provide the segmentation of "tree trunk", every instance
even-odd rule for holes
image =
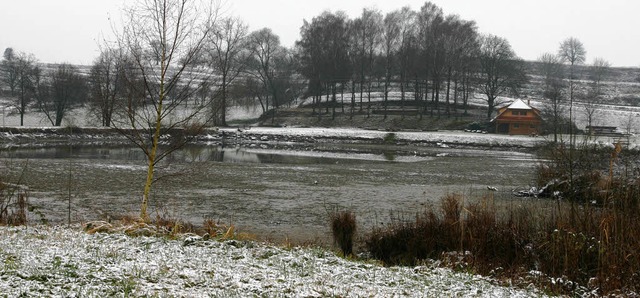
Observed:
[[[368,100],[367,113],[367,118],[371,117],[370,116],[371,110],[371,80],[369,80],[368,83],[368,87],[367,96]]]
[[[436,80],[435,84],[434,82],[435,100],[435,108],[437,112],[437,115],[440,116],[439,102],[440,98],[440,81],[438,80]]]
[[[405,102],[405,79],[404,75],[401,75],[400,83],[401,99],[401,118],[404,118]]]
[[[449,68],[447,78],[447,82],[446,101],[446,111],[447,117],[450,117],[450,92],[451,74],[451,68]]]
[[[454,102],[453,106],[454,112],[455,114],[457,109],[458,103],[458,78],[457,78],[455,79],[454,80]]]
[[[160,83],[160,89],[155,122],[155,130],[153,136],[151,149],[148,156],[148,167],[147,176],[144,188],[142,203],[141,204],[140,219],[145,222],[149,222],[148,211],[147,213],[150,192],[153,181],[157,152],[161,129],[161,125],[163,102],[165,96],[164,83],[164,76]],[[164,59],[162,62],[162,69],[164,69]]]
[[[336,92],[336,83],[333,83],[331,87],[332,93],[332,120],[335,120],[336,114],[337,99]]]
[[[355,108],[355,79],[353,79],[351,83],[351,102],[350,119],[354,118],[353,117]]]
[[[226,102],[227,100],[226,95],[226,82],[227,78],[226,77],[226,73],[223,73],[222,78],[222,87],[221,85],[222,90],[221,91],[222,95],[221,102],[221,106],[219,111],[220,117],[220,125],[225,127],[227,126],[226,119],[226,108],[227,110]]]
[[[328,114],[329,114],[329,104],[330,100],[331,90],[329,83],[327,83],[325,84],[326,88],[326,98],[325,113]]]
[[[390,80],[389,75],[388,73],[385,79],[384,92],[384,119],[387,119],[388,113],[388,91],[390,83]]]
[[[345,110],[344,103],[344,80],[341,84],[341,110],[344,117]]]

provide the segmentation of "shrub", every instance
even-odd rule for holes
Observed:
[[[0,181],[0,224],[11,225],[15,226],[27,224],[28,200],[28,195],[26,190],[18,185],[6,184]]]
[[[467,127],[467,129],[472,130],[486,130],[488,126],[486,124],[477,122],[471,122]]]
[[[353,251],[353,245],[355,234],[357,228],[356,223],[356,217],[354,213],[350,211],[335,211],[330,214],[331,229],[334,241],[340,248],[344,257],[352,255]]]
[[[384,144],[395,144],[397,140],[397,135],[394,133],[386,133],[383,139]]]

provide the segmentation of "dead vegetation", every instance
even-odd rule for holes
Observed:
[[[184,237],[190,235],[200,236],[204,240],[212,239],[223,240],[255,240],[254,236],[247,233],[237,233],[234,225],[226,225],[211,219],[205,219],[200,226],[171,217],[165,214],[161,215],[157,214],[156,217],[149,221],[145,221],[133,216],[122,216],[120,219],[111,221],[92,221],[84,224],[84,229],[88,234],[101,233],[122,233],[129,236],[136,237],[140,236],[151,237],[166,237],[173,239]]]
[[[416,215],[414,221],[396,221],[389,225],[375,229],[366,237],[365,244],[371,255],[389,265],[416,265],[428,259],[434,259],[449,267],[505,279],[524,285],[534,283],[554,293],[574,295],[594,294],[599,295],[636,295],[640,289],[640,260],[637,256],[637,249],[640,245],[640,209],[639,200],[640,181],[628,155],[633,153],[614,148],[593,150],[586,148],[572,154],[573,163],[567,162],[568,153],[554,146],[549,162],[541,166],[538,173],[540,181],[570,179],[567,164],[579,165],[573,169],[573,181],[560,184],[565,188],[558,188],[545,209],[536,209],[535,205],[524,202],[504,208],[498,207],[490,195],[472,201],[456,194],[448,195],[442,199],[439,206],[427,208]],[[597,171],[596,165],[602,165],[603,156],[610,167]],[[627,162],[618,159],[624,154]]]
[[[356,230],[357,230],[356,219],[356,215],[351,211],[335,211],[330,214],[331,229],[333,237],[335,243],[339,246],[343,256],[347,257],[353,254],[353,248]]]

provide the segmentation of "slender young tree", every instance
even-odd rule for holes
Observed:
[[[575,91],[575,86],[574,82],[575,76],[575,66],[582,64],[586,61],[586,51],[582,43],[577,38],[571,37],[563,41],[560,45],[558,54],[565,62],[569,64],[569,97],[570,101],[569,112],[569,144],[570,142],[569,151],[569,158],[568,162],[569,166],[570,186],[573,186],[574,178],[574,167],[575,169],[574,159],[575,139],[574,126],[573,107]],[[575,216],[575,204],[574,200],[571,200],[571,220],[572,224],[576,221]]]
[[[211,1],[201,0],[137,0],[134,5],[125,11],[125,25],[118,39],[119,45],[131,59],[132,67],[128,76],[128,80],[132,86],[138,86],[137,82],[142,82],[140,89],[130,94],[144,94],[144,97],[130,96],[124,119],[115,123],[136,146],[140,148],[147,158],[147,172],[140,209],[140,220],[148,221],[148,206],[157,165],[165,157],[189,141],[189,136],[203,128],[208,119],[197,118],[204,105],[188,106],[188,100],[194,98],[198,92],[199,83],[208,80],[211,75],[208,67],[204,67],[198,60],[202,55],[204,46],[211,35],[216,24],[219,5]],[[160,146],[160,140],[166,136],[169,140],[167,146]]]

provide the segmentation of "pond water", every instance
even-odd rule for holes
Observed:
[[[234,224],[239,230],[253,234],[259,239],[328,242],[328,212],[336,208],[354,210],[362,233],[374,226],[388,222],[392,215],[409,219],[429,205],[436,204],[442,196],[456,191],[470,197],[488,195],[487,186],[496,187],[500,190],[489,195],[509,197],[513,189],[526,187],[532,183],[534,171],[539,162],[535,155],[517,152],[444,148],[365,146],[349,144],[332,144],[330,148],[319,146],[313,150],[298,148],[281,149],[253,147],[247,148],[224,148],[216,146],[195,145],[186,147],[168,157],[159,165],[151,203],[154,214],[179,218],[199,224],[206,218]],[[72,207],[71,216],[74,221],[86,221],[137,213],[146,172],[145,157],[139,149],[130,147],[97,148],[93,147],[73,147],[69,148],[25,149],[0,152],[8,179],[29,187],[30,202],[36,209],[31,215],[33,221],[44,219],[52,223],[64,223],[68,217],[67,205],[70,198]]]

